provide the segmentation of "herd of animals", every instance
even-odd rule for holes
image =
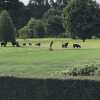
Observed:
[[[21,47],[18,42],[11,42],[13,47]],[[74,43],[73,46],[73,48],[81,48],[81,45],[77,43]],[[62,48],[68,48],[69,43],[67,42],[68,43],[63,43],[62,46]],[[1,47],[6,47],[7,46],[7,42],[1,42]],[[50,48],[51,50],[54,43],[52,40],[50,43]],[[41,43],[39,42],[34,45],[40,47],[41,45]],[[29,46],[32,46],[32,43],[28,43]],[[26,46],[26,43],[21,44],[24,46]]]
[[[81,45],[76,43],[74,45],[73,43],[73,48],[81,48]],[[67,48],[69,43],[68,42],[63,44],[62,43],[62,48]]]

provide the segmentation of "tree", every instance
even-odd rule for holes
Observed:
[[[35,28],[37,24],[37,20],[33,18],[31,18],[27,24],[28,32],[28,36],[31,38],[36,37],[36,35]]]
[[[16,30],[13,23],[11,18],[7,11],[2,11],[1,15],[0,16],[0,40],[6,42],[15,42],[16,40],[15,32]]]
[[[70,0],[49,0],[51,8],[52,7],[60,10],[67,6],[67,5]]]
[[[44,13],[43,18],[45,19],[46,18],[47,19],[52,16],[62,16],[62,11],[54,8],[50,8],[47,12]]]
[[[29,19],[30,15],[29,17],[29,11],[27,7],[25,7],[23,3],[18,0],[0,0],[0,8],[4,10],[7,10],[11,17],[14,23],[14,24],[16,27],[18,29],[26,24]]]
[[[26,26],[22,27],[22,28],[18,30],[18,36],[19,38],[23,38],[24,39],[29,38],[28,31],[29,33],[28,28],[29,27]]]
[[[33,18],[31,18],[26,25],[18,30],[19,36],[18,34],[19,38],[25,38],[23,39],[28,38],[33,38],[34,36],[34,29],[36,24],[36,20]]]
[[[38,19],[42,18],[43,14],[50,8],[49,1],[50,0],[30,0],[28,6],[27,7],[29,8],[30,16],[36,18],[34,19]]]
[[[100,9],[96,3],[94,1],[90,0],[71,0],[71,1],[68,6],[64,9],[64,15],[66,22],[66,26],[67,30],[71,35],[72,38],[78,37],[82,39],[84,42],[85,40],[85,39],[89,38],[96,33],[100,32],[100,13],[96,13],[98,12],[97,9],[100,11]]]
[[[29,32],[28,34],[32,36],[30,37],[40,37],[40,38],[45,36],[45,26],[43,22],[41,21],[43,20],[37,20],[33,18],[31,18],[28,23],[27,25]]]
[[[62,11],[54,8],[50,8],[47,12],[46,11],[43,17],[45,19],[43,19],[46,24],[46,31],[48,35],[48,36],[52,36],[57,37],[58,36],[62,36],[62,33],[65,32],[64,24],[62,23],[64,23],[64,19],[62,15]]]
[[[47,34],[48,32],[50,36],[58,37],[56,36],[62,36],[62,33],[65,32],[64,26],[63,23],[64,20],[63,19],[61,16],[49,16],[47,22],[48,26],[47,24]]]
[[[42,20],[37,20],[33,18],[31,18],[27,24],[27,25],[20,29],[19,32],[19,37],[23,38],[27,38],[25,37],[29,38],[40,37],[38,38],[45,37],[46,33],[45,35],[45,26],[44,22],[40,21]]]
[[[35,26],[34,32],[36,37],[42,38],[46,36],[45,27],[44,23],[40,20],[37,20],[37,22]]]

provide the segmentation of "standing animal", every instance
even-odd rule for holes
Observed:
[[[16,43],[16,47],[21,47],[17,41]]]
[[[19,43],[17,42],[12,42],[13,47],[16,47],[14,46],[19,47],[20,47]]]
[[[26,43],[23,43],[23,46],[26,46]]]
[[[8,42],[1,42],[1,47],[4,47],[2,46],[6,47],[7,43]]]
[[[69,43],[68,42],[63,44],[62,43],[62,48],[67,48]]]
[[[16,42],[11,42],[13,47],[17,46],[16,45]]]
[[[41,43],[40,42],[38,43],[34,44],[37,46],[41,46]]]
[[[73,48],[81,48],[81,45],[79,44],[73,44]]]
[[[53,39],[50,43],[50,51],[54,50],[53,49],[52,47],[54,42],[53,43]]]
[[[29,43],[29,46],[32,46],[32,43]]]

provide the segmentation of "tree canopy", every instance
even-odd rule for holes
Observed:
[[[0,0],[0,12],[2,12],[2,10],[7,10],[11,17],[12,22],[13,20],[14,25],[19,32],[17,35],[17,37],[26,37],[31,38],[37,36],[35,37],[53,36],[62,36],[62,35],[74,38],[78,37],[84,40],[87,38],[92,38],[90,37],[96,35],[94,36],[100,37],[100,33],[99,35],[100,29],[100,7],[95,1],[91,0],[29,0],[28,6],[27,4],[26,6],[19,0]],[[30,26],[33,25],[33,26],[31,29]],[[65,31],[66,29],[66,33]],[[22,32],[24,33],[21,33]]]
[[[5,10],[1,12],[0,19],[0,41],[9,42],[10,41],[11,42],[15,42],[16,41],[16,37],[15,34],[16,30],[14,26],[13,22],[10,16],[7,11],[5,11]]]
[[[17,29],[18,28],[19,28],[23,26],[27,23],[28,19],[28,13],[29,15],[28,11],[29,10],[25,7],[23,3],[18,0],[0,0],[0,8],[3,10],[7,10],[9,13]]]
[[[91,0],[72,0],[69,4],[64,10],[64,14],[66,22],[66,26],[67,30],[71,35],[71,37],[76,38],[74,37],[78,37],[84,40],[87,38],[91,38],[91,36],[95,35],[95,34],[100,32],[100,10],[97,4],[95,4],[97,3]]]

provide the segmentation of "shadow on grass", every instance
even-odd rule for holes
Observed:
[[[49,79],[34,79],[22,78],[6,77],[0,77],[0,100],[100,100],[100,81],[96,81],[82,80],[73,80],[65,79],[67,80]]]

